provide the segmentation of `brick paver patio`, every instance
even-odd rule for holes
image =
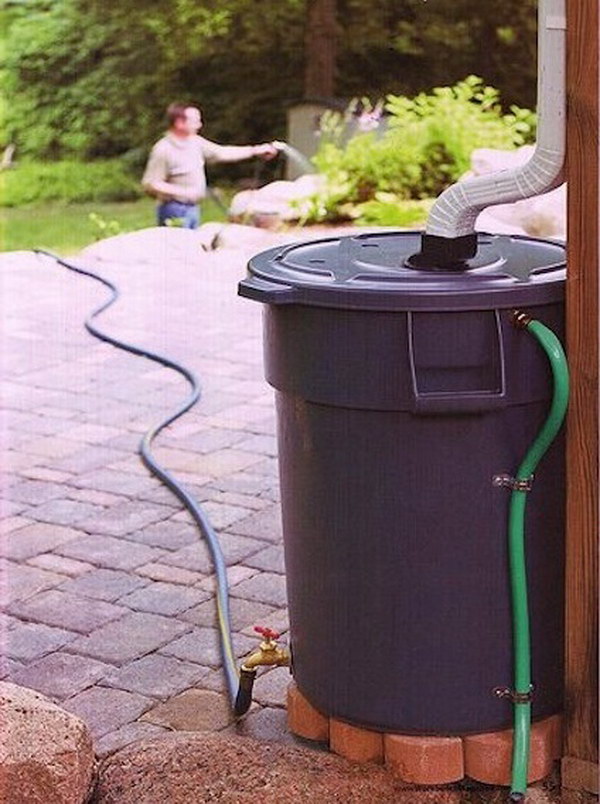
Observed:
[[[177,500],[148,473],[134,453],[141,433],[188,394],[185,382],[171,371],[98,342],[83,330],[83,318],[106,294],[100,286],[34,254],[0,255],[2,294],[3,441],[1,546],[2,662],[0,676],[40,691],[88,721],[101,755],[138,738],[171,728],[233,730],[267,739],[286,739],[283,705],[288,673],[280,668],[266,672],[257,682],[254,708],[242,725],[232,725],[223,691],[213,597],[214,579],[207,550]],[[229,566],[235,646],[241,656],[258,644],[251,627],[258,622],[286,631],[285,591],[280,525],[272,390],[263,381],[260,306],[237,298],[236,283],[244,274],[248,251],[201,252],[186,231],[163,230],[160,235],[132,236],[84,254],[79,260],[119,283],[123,298],[104,317],[101,325],[111,333],[179,359],[202,377],[203,401],[157,440],[156,455],[202,501],[220,535]]]

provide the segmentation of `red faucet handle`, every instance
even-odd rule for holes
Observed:
[[[280,635],[279,633],[267,627],[255,626],[254,631],[264,637],[265,640],[275,640],[279,639]]]

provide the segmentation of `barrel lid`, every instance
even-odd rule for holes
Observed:
[[[478,253],[459,270],[423,269],[412,267],[408,259],[420,250],[421,232],[379,232],[318,240],[274,248],[254,256],[248,265],[249,275],[239,286],[240,295],[270,304],[299,304],[350,309],[385,310],[425,309],[450,310],[510,306],[517,304],[544,304],[561,300],[564,292],[565,266],[565,247],[563,243],[521,236],[478,234]]]

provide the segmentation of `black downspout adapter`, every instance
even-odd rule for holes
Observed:
[[[449,238],[423,233],[421,237],[421,251],[408,258],[407,265],[412,268],[424,270],[463,270],[467,267],[466,261],[476,256],[478,241],[476,233],[453,238]]]

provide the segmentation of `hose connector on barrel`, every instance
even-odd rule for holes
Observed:
[[[252,693],[258,667],[263,666],[290,666],[290,654],[286,649],[279,646],[277,641],[280,637],[279,633],[268,628],[255,626],[254,630],[264,638],[258,649],[245,659],[240,668],[240,682],[234,706],[234,713],[236,717],[240,717],[248,711],[252,701]]]

